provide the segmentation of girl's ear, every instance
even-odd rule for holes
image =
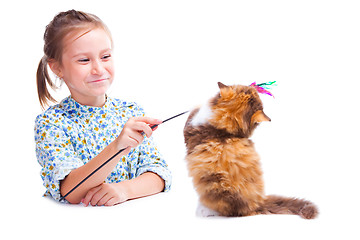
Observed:
[[[271,119],[262,111],[264,110],[259,110],[255,112],[251,118],[251,122],[254,123],[258,123],[266,121],[269,121],[270,123]]]
[[[49,60],[48,65],[49,63],[49,66],[53,73],[57,75],[60,78],[64,77],[63,76],[61,72],[60,65],[57,61],[53,60]]]

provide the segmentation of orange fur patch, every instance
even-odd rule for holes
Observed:
[[[248,205],[243,210],[250,214],[249,210],[255,211],[262,204],[264,196],[262,174],[258,156],[254,149],[251,141],[247,139],[228,139],[225,144],[213,140],[203,144],[196,146],[192,154],[189,154],[186,158],[188,165],[190,176],[193,177],[193,182],[196,189],[200,196],[200,201],[206,206],[217,211],[223,215],[242,214],[244,213],[229,213],[227,209],[232,209],[230,205],[234,203],[230,202],[220,201],[219,202],[209,201],[208,195],[214,192],[221,194],[220,192],[233,194],[234,199],[240,198]],[[203,181],[204,176],[214,176],[220,173],[221,178],[215,179],[218,181]]]

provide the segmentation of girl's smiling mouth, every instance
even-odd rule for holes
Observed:
[[[111,79],[108,77],[104,77],[106,78],[103,78],[95,80],[89,81],[89,83],[97,83],[105,81]]]

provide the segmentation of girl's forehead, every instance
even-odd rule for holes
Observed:
[[[90,51],[95,50],[98,48],[102,48],[100,49],[107,48],[112,48],[112,43],[111,38],[108,33],[104,30],[100,28],[97,28],[93,29],[84,29],[80,31],[77,31],[69,35],[64,41],[64,53],[67,52],[80,52],[85,50]]]

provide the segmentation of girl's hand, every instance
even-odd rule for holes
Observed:
[[[116,140],[117,142],[118,148],[119,150],[127,147],[131,147],[124,151],[125,155],[130,151],[130,149],[135,147],[142,143],[144,137],[143,133],[145,133],[147,137],[151,136],[153,131],[151,128],[151,126],[162,123],[162,121],[160,120],[155,119],[147,117],[133,117],[135,118],[130,118],[124,126],[123,130],[122,131]]]
[[[80,200],[86,207],[90,204],[93,206],[112,206],[126,201],[129,199],[128,195],[128,191],[125,185],[120,182],[118,183],[114,183],[110,184],[108,183],[104,183],[100,185],[89,190],[86,195],[84,199]]]

